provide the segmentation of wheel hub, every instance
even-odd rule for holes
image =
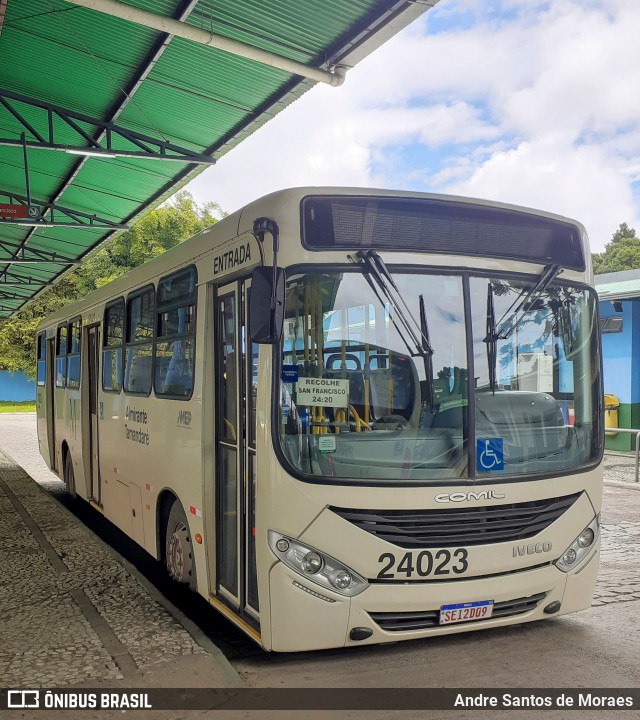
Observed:
[[[167,568],[170,575],[176,582],[183,583],[189,583],[192,567],[192,560],[188,530],[184,524],[179,522],[169,538],[167,558]]]

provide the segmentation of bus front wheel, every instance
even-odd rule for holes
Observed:
[[[189,584],[191,590],[196,590],[195,573],[195,567],[190,532],[185,514],[180,503],[175,500],[170,511],[166,529],[165,554],[165,564],[169,575],[176,582],[182,584]]]
[[[63,477],[65,485],[65,492],[74,500],[76,496],[75,479],[71,454],[68,450],[65,455],[64,464]]]

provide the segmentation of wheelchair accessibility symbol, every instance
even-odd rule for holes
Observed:
[[[478,472],[500,471],[504,469],[503,452],[503,438],[490,438],[486,439],[477,439],[477,468]]]

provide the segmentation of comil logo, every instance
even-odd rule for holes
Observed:
[[[9,690],[7,697],[7,709],[38,709],[40,706],[40,694],[38,690]]]
[[[471,492],[465,492],[443,493],[435,496],[435,501],[441,503],[455,503],[476,500],[483,500],[504,499],[506,495],[490,490],[491,491]]]

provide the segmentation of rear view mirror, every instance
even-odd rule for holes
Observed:
[[[281,268],[275,268],[275,288],[274,284],[274,269],[270,267],[258,267],[253,270],[250,298],[249,319],[249,334],[252,341],[257,344],[272,344],[280,340],[282,333],[284,317],[285,282],[285,271]]]

